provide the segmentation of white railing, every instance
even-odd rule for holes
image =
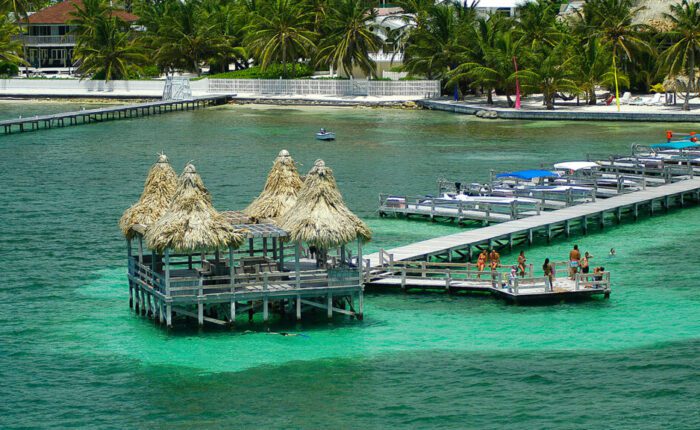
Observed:
[[[285,79],[262,79],[258,80],[250,79],[208,79],[208,92],[213,93],[229,93],[259,95],[311,95],[334,96],[394,96],[417,97],[433,97],[440,94],[440,81],[385,81],[359,80]]]
[[[23,42],[23,44],[30,46],[35,45],[71,45],[75,44],[75,35],[51,35],[41,36],[25,35],[21,35],[16,37]]]

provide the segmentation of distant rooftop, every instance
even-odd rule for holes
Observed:
[[[76,6],[82,6],[82,0],[64,0],[30,15],[28,19],[29,24],[65,24],[73,18],[72,12],[76,10]],[[115,10],[112,14],[128,22],[133,22],[137,21],[139,17],[124,10]]]

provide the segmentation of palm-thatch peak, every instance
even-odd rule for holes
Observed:
[[[149,248],[160,252],[167,249],[183,252],[189,252],[207,250],[214,250],[231,246],[238,247],[244,239],[241,231],[234,229],[230,221],[213,207],[211,197],[194,165],[189,162],[179,179],[178,186],[169,208],[161,218],[146,230],[146,243]]]
[[[150,169],[145,183],[143,191],[138,201],[126,210],[123,214],[119,222],[119,226],[125,237],[129,239],[134,236],[133,226],[137,224],[142,224],[147,226],[158,220],[165,212],[169,206],[173,196],[177,187],[177,176],[170,165],[167,157],[164,153],[160,153],[157,161]]]
[[[281,223],[281,227],[288,231],[292,240],[305,242],[323,249],[327,249],[347,244],[359,238],[363,241],[371,240],[371,232],[365,223],[348,209],[337,186],[332,169],[326,166],[324,160],[317,160],[307,175],[295,205],[285,215]]]
[[[303,183],[299,175],[294,161],[287,150],[281,150],[275,160],[269,173],[263,190],[260,194],[244,211],[246,215],[255,220],[276,220],[285,215],[290,208],[296,203],[297,197]]]

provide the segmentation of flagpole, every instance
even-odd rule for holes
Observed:
[[[521,108],[521,99],[519,82],[518,75],[518,68],[516,58],[514,55],[513,60],[515,71],[516,93],[515,109],[518,110]]]

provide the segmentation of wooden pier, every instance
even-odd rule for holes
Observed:
[[[607,218],[613,217],[616,222],[620,223],[626,214],[636,221],[643,212],[652,215],[660,210],[666,211],[673,206],[683,207],[693,202],[700,203],[700,178],[691,178],[659,186],[577,205],[499,224],[423,241],[389,250],[387,252],[392,262],[419,260],[427,261],[432,257],[450,262],[454,259],[473,260],[474,252],[487,247],[502,248],[512,248],[523,243],[532,244],[536,235],[543,236],[549,241],[559,235],[569,236],[575,227],[581,234],[587,234],[589,226],[593,223],[605,228]],[[366,256],[366,264],[378,272],[388,263],[385,254],[378,252]]]
[[[584,274],[578,273],[573,280],[568,278],[567,262],[553,263],[556,272],[560,273],[551,285],[545,277],[534,277],[532,264],[528,266],[524,277],[511,277],[501,270],[509,270],[509,265],[499,266],[500,271],[479,271],[473,263],[401,262],[392,262],[386,265],[385,270],[380,276],[376,276],[366,285],[376,289],[399,288],[404,292],[415,289],[421,290],[442,291],[452,294],[463,292],[473,292],[488,293],[514,303],[536,303],[583,299],[598,296],[609,297],[611,292],[610,272]]]
[[[196,110],[205,107],[225,104],[229,99],[230,95],[218,95],[214,96],[197,97],[185,100],[168,100],[84,110],[46,115],[20,118],[0,121],[0,125],[5,136],[9,134],[72,126],[124,119],[151,116],[170,112]]]

